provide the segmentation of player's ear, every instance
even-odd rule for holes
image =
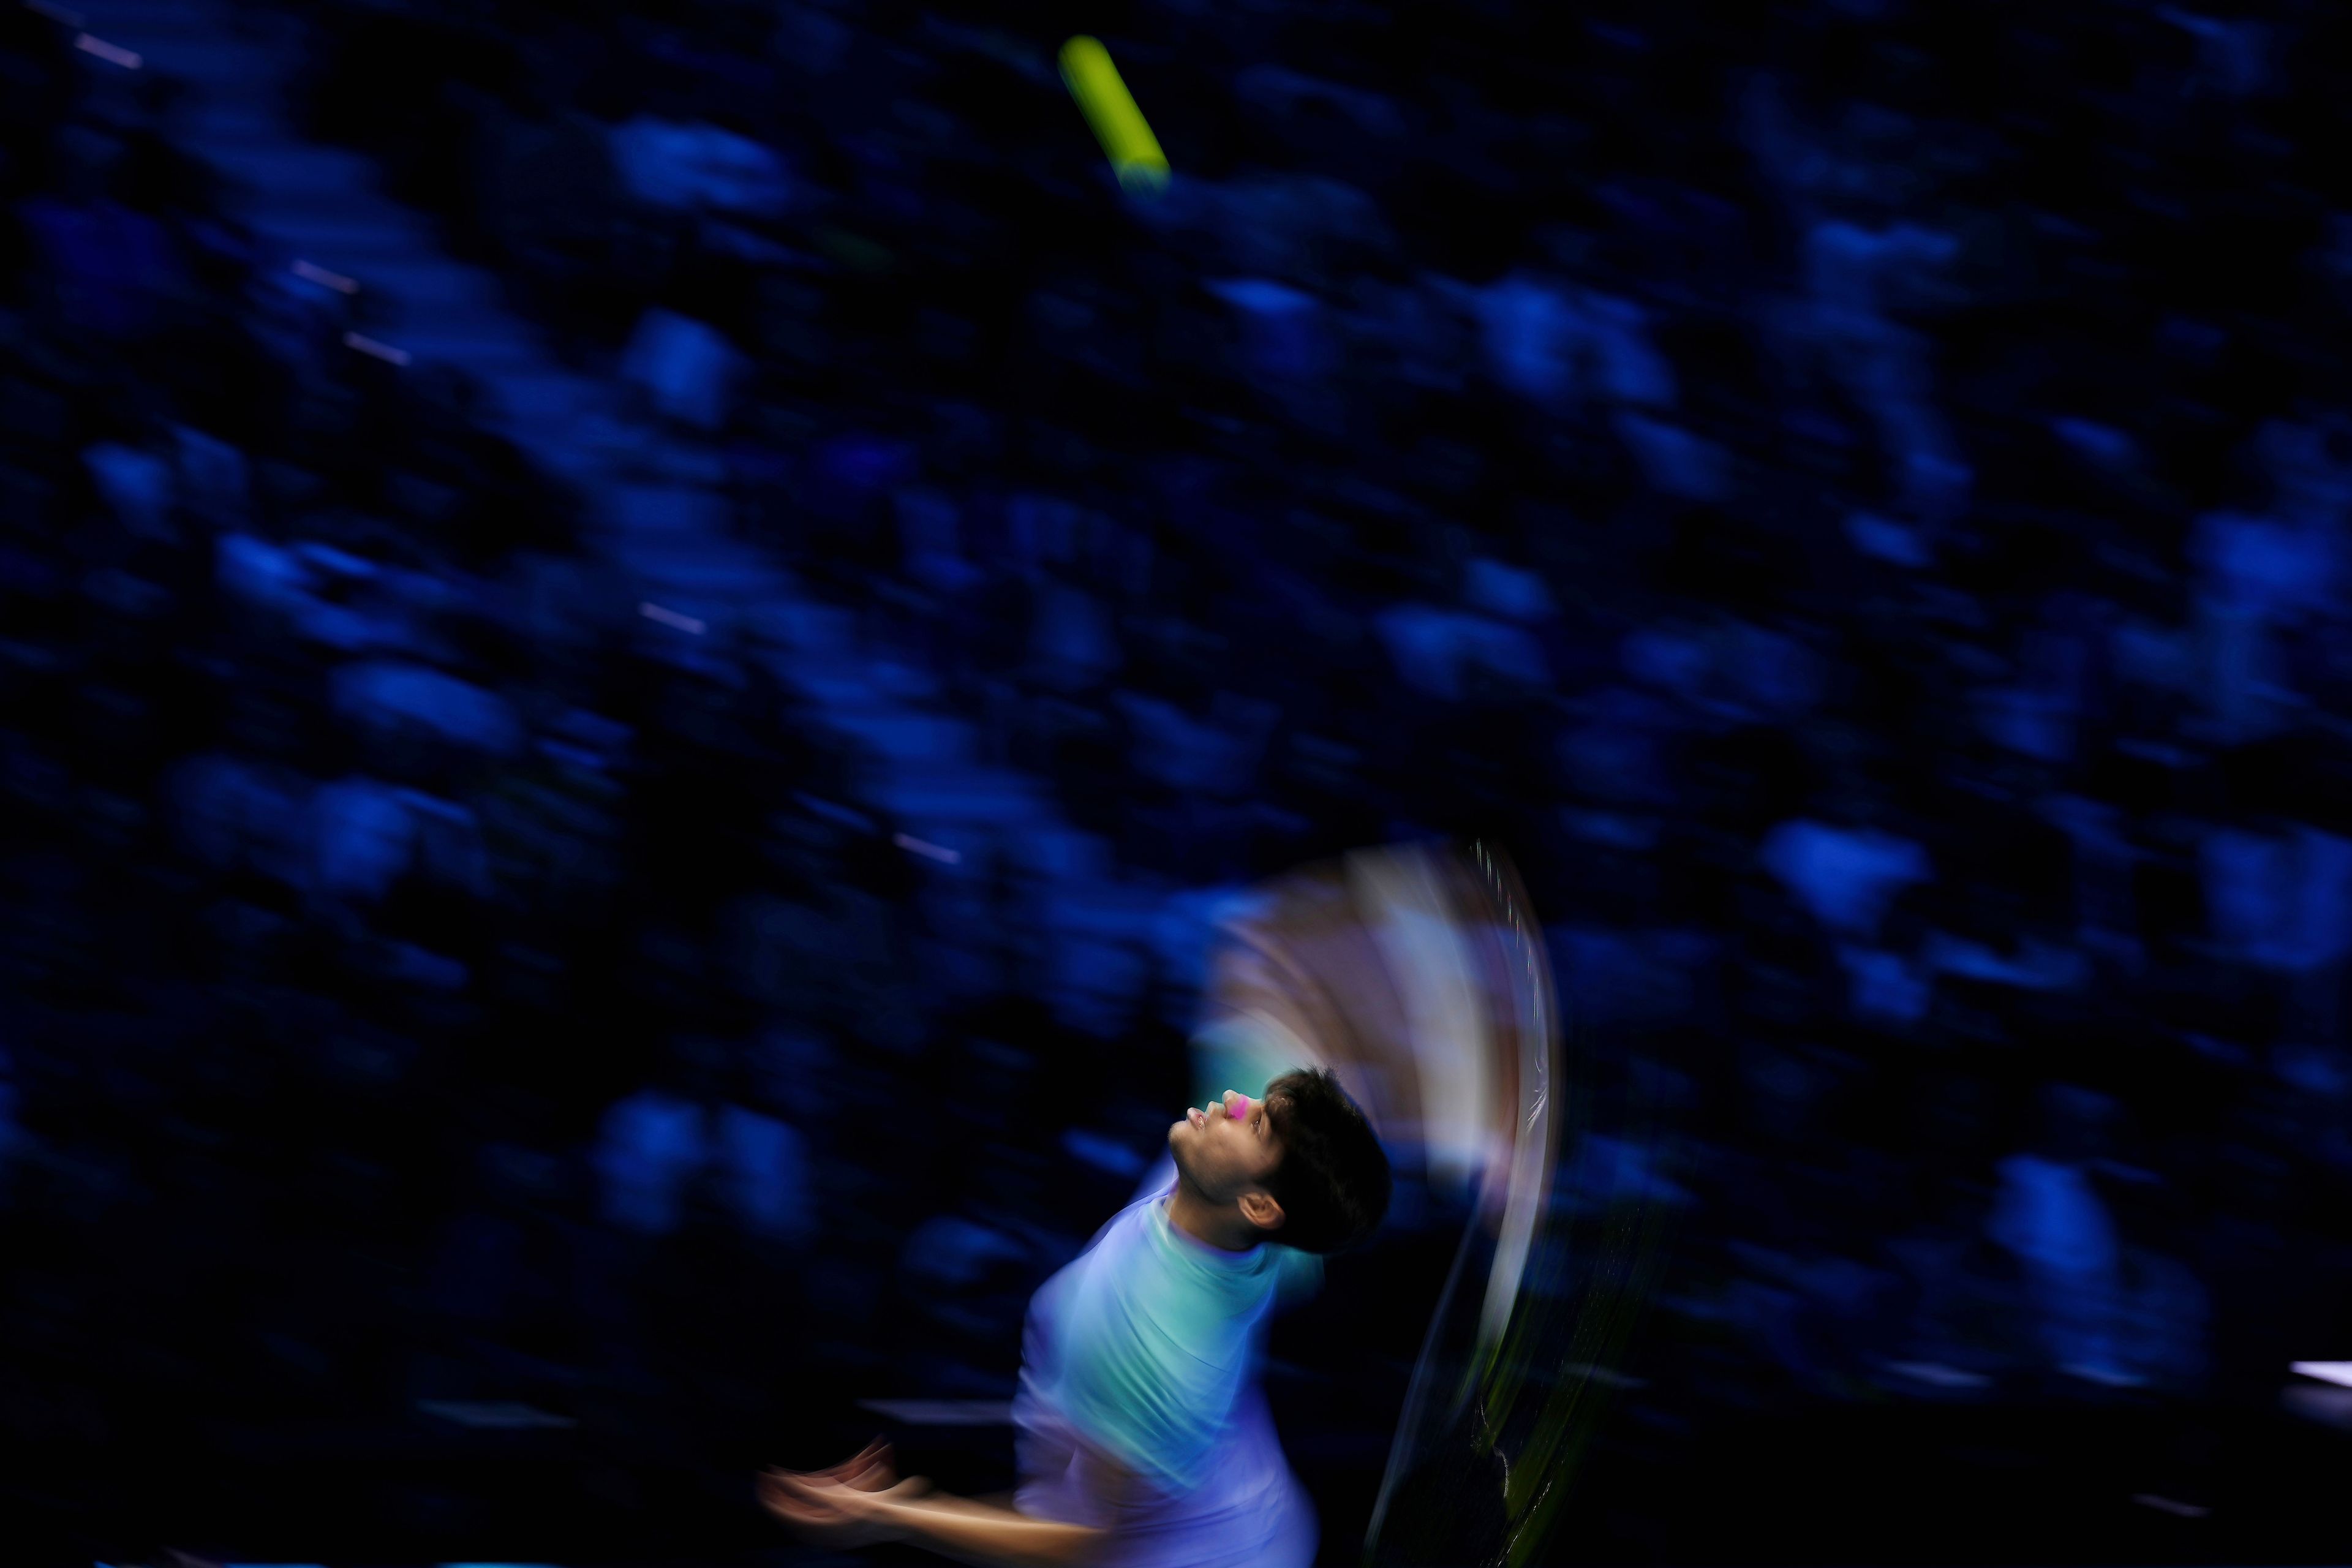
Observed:
[[[1269,1231],[1279,1230],[1286,1217],[1279,1203],[1269,1194],[1260,1191],[1244,1193],[1239,1199],[1239,1207],[1244,1216],[1261,1230]]]

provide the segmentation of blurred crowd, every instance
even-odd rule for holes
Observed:
[[[2292,0],[2204,12],[2105,3],[2010,12],[1886,0],[1552,8],[1134,3],[1101,15],[901,4],[240,4],[237,25],[297,40],[275,94],[300,136],[359,151],[573,368],[625,385],[637,465],[679,475],[801,595],[763,623],[655,616],[586,522],[599,498],[525,454],[477,378],[401,353],[353,279],[270,246],[178,133],[192,89],[92,53],[51,6],[0,16],[0,342],[2,1159],[12,1247],[0,1420],[96,1444],[162,1409],[268,1431],[354,1430],[500,1400],[705,1455],[774,1439],[781,1409],[1008,1394],[1024,1297],[1129,1193],[1184,1095],[1187,1012],[1220,897],[1340,847],[1437,834],[1487,834],[1517,858],[1549,934],[1600,1118],[1569,1153],[1559,1201],[1670,1213],[1670,1250],[1622,1386],[1650,1431],[1796,1401],[2265,1403],[2352,1308],[2346,960],[2352,952],[2352,387],[2334,350],[2352,289],[2340,14]],[[1051,64],[1073,31],[1103,37],[1176,171],[1160,197],[1121,195]]]

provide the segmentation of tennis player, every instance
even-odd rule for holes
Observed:
[[[994,1565],[1103,1565],[1117,1568],[1309,1568],[1318,1541],[1314,1510],[1284,1458],[1257,1378],[1266,1327],[1288,1257],[1337,1253],[1372,1233],[1388,1211],[1392,1173],[1371,1125],[1329,1069],[1311,1067],[1276,1077],[1258,1099],[1232,1089],[1171,1124],[1172,1181],[1115,1215],[1081,1256],[1042,1286],[1029,1307],[1014,1415],[1021,1484],[1009,1505],[947,1496],[919,1478],[898,1479],[889,1449],[881,1444],[825,1472],[769,1471],[760,1479],[764,1506],[803,1537],[839,1546],[908,1542],[966,1563]]]

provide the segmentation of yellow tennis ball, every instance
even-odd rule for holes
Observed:
[[[1090,36],[1076,36],[1063,45],[1059,58],[1065,82],[1110,161],[1123,188],[1136,195],[1156,195],[1166,188],[1170,174],[1168,163],[1140,110],[1101,42]]]

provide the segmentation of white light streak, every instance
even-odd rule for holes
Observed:
[[[108,43],[84,32],[76,40],[75,48],[117,66],[132,71],[141,68],[142,62],[142,57],[136,53]]]
[[[411,363],[412,355],[407,352],[355,332],[347,332],[343,339],[344,345],[397,366],[405,366]]]
[[[706,622],[650,603],[640,603],[639,613],[646,618],[690,635],[702,636],[707,629]]]
[[[352,294],[358,292],[359,285],[355,279],[326,269],[306,260],[298,259],[292,263],[291,269],[296,276],[345,294]]]
[[[962,858],[961,852],[924,841],[902,833],[895,836],[894,844],[919,856],[950,865],[960,864]]]
[[[2136,1494],[2132,1500],[2135,1503],[2184,1518],[2204,1518],[2211,1511],[2204,1506],[2185,1503],[2153,1494]]]

